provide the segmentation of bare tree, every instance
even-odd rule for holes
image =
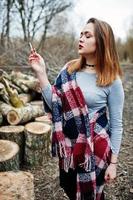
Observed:
[[[5,0],[7,1],[1,0],[0,2],[1,14],[2,18],[1,16],[1,29],[2,27],[1,36],[1,45],[4,46],[5,46],[5,42],[7,39],[7,44],[9,44],[10,40],[10,33],[11,17],[13,5],[15,0]]]
[[[45,40],[49,25],[51,21],[57,14],[62,12],[68,8],[71,7],[72,3],[71,4],[69,0],[15,0],[15,5],[20,17],[22,29],[23,31],[24,41],[29,41],[29,40],[33,41],[33,40],[38,33],[38,32],[42,32],[42,33],[38,48],[39,47],[40,49],[42,46],[42,44]]]

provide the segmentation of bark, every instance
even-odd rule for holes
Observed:
[[[41,91],[40,85],[38,79],[30,75],[23,74],[22,72],[16,72],[12,71],[11,75],[10,75],[12,80],[15,84],[16,81],[16,83],[20,88],[22,83],[23,87],[24,87],[24,85],[31,90],[38,92],[42,92]],[[26,89],[24,88],[22,89],[26,91]]]
[[[5,140],[0,140],[0,172],[5,171],[19,170],[19,146],[15,143],[11,141]]]
[[[35,79],[32,75],[28,75],[23,73],[19,71],[20,72],[12,71],[10,75],[10,76],[12,80],[15,79],[19,79],[30,80],[34,80]]]
[[[14,108],[12,106],[7,104],[2,101],[0,101],[0,112],[1,112],[3,116],[7,116],[8,112]]]
[[[21,88],[21,89],[24,93],[28,93],[29,92],[29,88],[24,84],[23,83],[21,80],[22,79],[12,79],[12,82],[17,85],[17,86]]]
[[[22,83],[28,87],[29,89],[40,93],[41,92],[41,88],[38,80],[22,80]]]
[[[44,148],[43,150],[41,149],[33,150],[29,148],[26,146],[25,147],[25,154],[24,159],[25,165],[30,166],[28,167],[33,167],[42,166],[44,161],[45,161],[46,155],[45,157],[45,152]]]

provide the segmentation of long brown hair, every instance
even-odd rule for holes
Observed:
[[[121,77],[122,77],[122,71],[120,67],[118,55],[116,47],[114,35],[111,27],[109,24],[103,21],[99,20],[95,18],[91,18],[87,21],[87,25],[89,23],[93,23],[94,25],[95,30],[96,46],[96,67],[97,79],[97,85],[100,86],[105,86],[109,85],[115,80],[118,75]],[[84,68],[85,62],[86,62],[84,57],[82,56],[80,56],[80,58],[69,63],[68,72],[71,73],[76,70],[77,71],[83,68]]]

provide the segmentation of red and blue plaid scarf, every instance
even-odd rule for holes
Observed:
[[[108,165],[108,162],[110,154],[110,146],[109,131],[107,115],[106,106],[97,111],[92,119],[89,119],[89,115],[88,108],[86,104],[82,93],[76,82],[76,72],[69,74],[67,71],[67,67],[65,67],[58,76],[55,83],[52,88],[52,117],[53,123],[52,146],[52,155],[55,156],[58,154],[60,162],[60,166],[64,171],[68,172],[69,168],[76,169],[78,173],[77,174],[77,187],[76,200],[81,200],[81,194],[85,193],[89,190],[93,191],[93,200],[100,200],[101,194],[103,189],[104,181],[104,177],[103,174]],[[101,180],[100,176],[103,176]]]

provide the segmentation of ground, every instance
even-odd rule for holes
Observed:
[[[105,190],[106,200],[132,200],[133,198],[133,144],[133,134],[132,136],[133,128],[133,66],[131,65],[129,66],[124,66],[124,72],[123,83],[125,94],[125,100],[123,116],[123,129],[124,127],[122,144],[119,157],[119,162],[117,170],[117,178],[115,183],[111,185],[106,185]],[[61,188],[59,187],[58,178],[58,160],[54,158],[48,158],[45,162],[43,166],[30,170],[34,175],[35,183],[35,200],[66,200],[68,199]]]

